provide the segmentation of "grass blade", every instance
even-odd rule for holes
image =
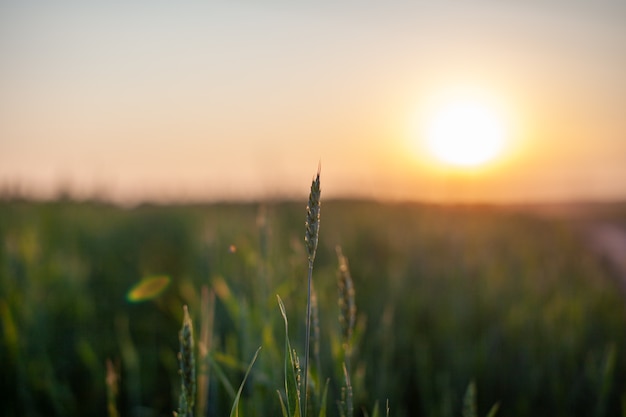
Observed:
[[[208,359],[211,365],[212,370],[214,370],[216,375],[220,381],[223,385],[229,396],[234,400],[236,394],[234,389],[227,377],[221,366],[215,358],[213,354],[208,355]]]
[[[330,379],[327,379],[320,404],[320,406],[319,417],[326,417],[327,413],[327,398],[329,383]]]
[[[495,403],[491,408],[486,417],[495,417],[499,409],[500,405],[500,403]]]
[[[285,406],[282,394],[281,394],[280,390],[277,390],[278,398],[279,396],[279,401],[281,406],[282,416],[284,417],[288,417],[288,412],[286,407]]]
[[[467,388],[466,392],[464,396],[463,405],[463,417],[477,417],[476,392],[476,385],[474,381],[471,381]]]
[[[260,346],[256,351],[247,369],[241,384],[237,393],[230,413],[230,417],[238,417],[238,406],[241,394],[246,381],[256,360],[261,349]]]

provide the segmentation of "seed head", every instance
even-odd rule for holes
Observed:
[[[315,178],[312,182],[307,209],[305,241],[308,259],[310,264],[312,264],[315,258],[319,235],[320,213],[320,200],[321,196],[320,181],[320,169],[319,169]]]
[[[342,332],[343,341],[346,346],[348,346],[352,338],[356,320],[356,312],[355,293],[353,281],[350,273],[347,259],[343,254],[340,246],[336,248],[339,266],[338,271],[338,279],[339,297],[338,302],[340,311],[339,320]]]

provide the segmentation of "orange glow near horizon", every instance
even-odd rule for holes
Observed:
[[[536,129],[536,116],[529,109],[523,96],[504,86],[486,84],[460,84],[440,79],[438,85],[428,91],[422,90],[422,99],[407,108],[404,131],[402,164],[414,179],[413,185],[427,200],[440,201],[497,201],[514,200],[530,190],[517,186],[523,178],[534,176],[529,170],[538,153],[542,153],[547,144],[540,141]]]

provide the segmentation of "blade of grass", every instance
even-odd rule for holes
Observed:
[[[288,412],[286,407],[285,406],[283,398],[281,393],[280,390],[277,390],[278,398],[279,396],[279,401],[281,406],[282,416],[284,417],[288,417]]]
[[[212,368],[215,372],[218,378],[223,385],[227,392],[230,397],[234,399],[236,394],[234,389],[232,385],[226,376],[220,365],[213,356],[213,354],[209,354],[208,359]]]
[[[327,379],[320,404],[320,406],[319,417],[326,417],[327,413],[327,398],[329,382],[331,380]]]
[[[376,401],[373,408],[372,413],[372,417],[380,417],[379,403],[380,402]]]
[[[499,409],[500,405],[500,403],[495,403],[491,408],[487,415],[487,417],[495,417]]]
[[[463,401],[463,417],[477,417],[476,392],[476,385],[474,381],[471,381],[467,388]]]
[[[199,393],[197,410],[199,416],[206,416],[207,402],[209,394],[210,369],[208,357],[210,351],[212,347],[212,335],[214,322],[215,294],[213,290],[210,291],[207,285],[203,285],[201,292],[201,326],[199,346],[199,363],[200,363],[197,388]]]
[[[238,417],[238,406],[242,391],[246,381],[256,360],[261,349],[260,346],[256,351],[247,369],[241,384],[237,393],[230,413],[230,417]]]

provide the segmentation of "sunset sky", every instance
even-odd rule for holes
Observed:
[[[83,197],[98,193],[118,201],[223,199],[304,196],[321,160],[324,197],[351,196],[394,200],[527,202],[549,200],[626,199],[626,1],[392,1],[382,2],[200,1],[64,2],[3,0],[0,6],[0,190],[16,187],[39,197],[54,196],[62,186]],[[438,106],[456,96],[470,96],[488,104],[504,127],[506,137],[499,154],[483,165],[457,168],[437,160],[424,143]]]

